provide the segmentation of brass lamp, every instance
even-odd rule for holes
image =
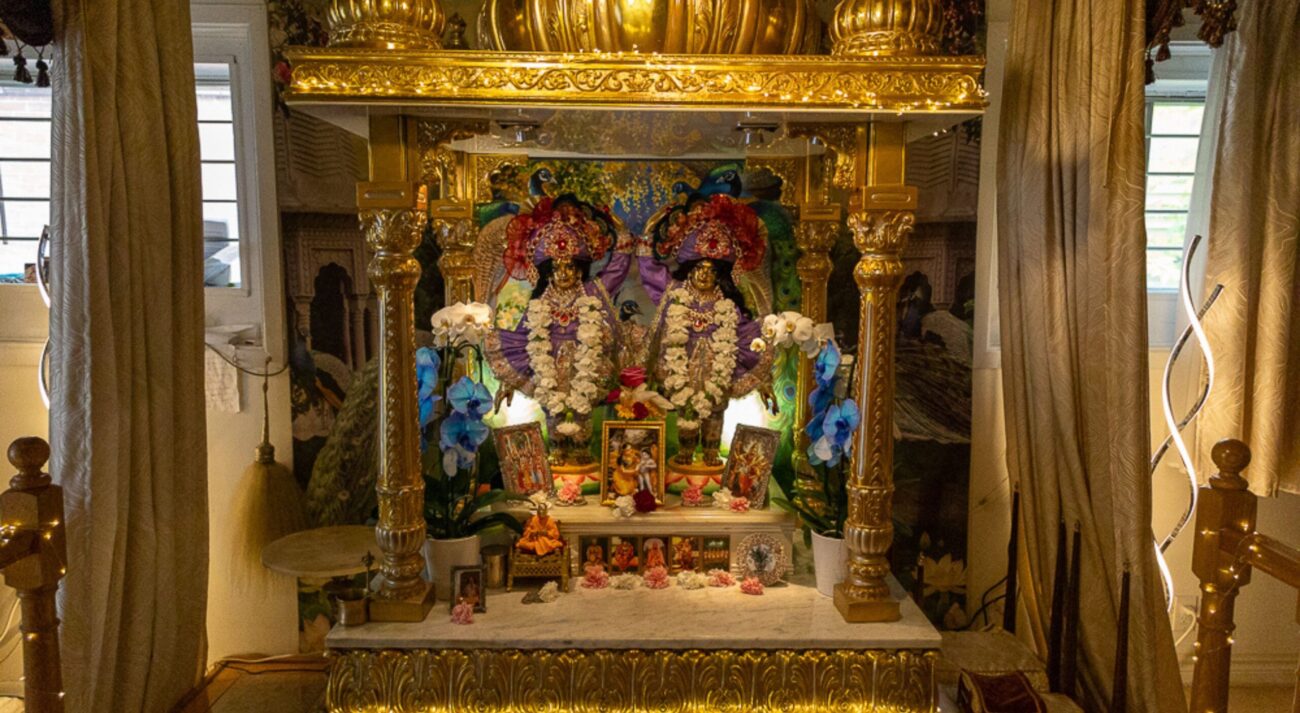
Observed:
[[[327,12],[329,28],[329,45],[333,47],[352,47],[376,49],[439,49],[446,19],[438,0],[331,0]]]

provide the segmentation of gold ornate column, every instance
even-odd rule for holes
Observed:
[[[899,619],[899,603],[892,598],[886,579],[891,569],[886,555],[892,543],[894,352],[897,292],[903,275],[901,253],[913,228],[917,189],[904,185],[905,126],[901,123],[876,123],[856,130],[855,175],[861,186],[851,201],[848,224],[861,257],[853,273],[861,294],[859,341],[853,392],[862,414],[862,423],[854,435],[848,489],[849,509],[844,536],[850,553],[848,578],[835,588],[834,602],[847,622],[892,621]]]
[[[426,531],[423,509],[423,482],[420,465],[415,366],[414,310],[413,295],[422,270],[413,253],[420,243],[428,217],[427,187],[407,180],[376,180],[358,185],[358,206],[362,228],[373,255],[367,275],[377,290],[380,309],[380,447],[381,467],[377,485],[379,518],[375,533],[382,553],[380,565],[380,589],[370,608],[371,618],[378,621],[421,621],[434,603],[432,587],[420,577],[425,564],[421,553]],[[378,119],[371,123],[371,178],[404,177],[408,174],[404,148],[405,134],[399,121]]]
[[[800,206],[796,238],[796,243],[800,253],[796,266],[800,281],[802,313],[818,324],[827,321],[827,287],[832,268],[829,254],[841,226],[841,207],[836,204],[805,204]],[[809,464],[807,454],[808,440],[804,430],[809,417],[808,397],[812,389],[812,360],[800,358],[796,386],[796,401],[794,407],[794,450],[792,455],[796,490],[800,493],[820,491],[821,485]],[[819,501],[805,501],[808,506],[821,511]]]
[[[438,261],[438,267],[444,279],[444,291],[446,304],[475,301],[473,278],[472,252],[476,239],[476,232],[473,225],[471,206],[468,202],[446,201],[437,201],[430,207],[431,223],[440,249],[442,253]]]

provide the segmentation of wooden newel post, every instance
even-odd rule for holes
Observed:
[[[19,471],[10,481],[10,488],[0,495],[0,520],[3,530],[0,534],[0,560],[6,584],[18,590],[22,617],[25,708],[30,713],[60,713],[64,710],[57,614],[55,598],[59,582],[66,573],[66,546],[62,491],[43,470],[50,454],[49,444],[39,438],[22,438],[13,442],[8,451],[9,462]]]
[[[1239,475],[1250,462],[1250,449],[1241,441],[1229,439],[1220,441],[1212,448],[1211,456],[1220,473],[1211,477],[1208,485],[1200,488],[1196,516],[1193,561],[1193,571],[1200,581],[1202,596],[1198,618],[1198,633],[1195,648],[1195,665],[1190,712],[1195,713],[1222,713],[1228,710],[1228,688],[1235,601],[1239,589],[1250,581],[1250,568],[1238,560],[1235,552],[1223,547],[1224,533],[1232,534],[1234,530],[1245,536],[1255,532],[1257,499],[1247,488],[1247,482]]]

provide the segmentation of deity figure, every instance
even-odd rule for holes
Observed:
[[[639,565],[640,559],[636,553],[636,549],[632,542],[627,540],[623,540],[613,548],[611,559],[612,566],[620,572],[635,571]]]
[[[540,557],[562,548],[564,543],[560,536],[558,524],[548,513],[548,507],[544,502],[539,504],[536,512],[530,517],[525,526],[524,531],[515,544],[515,548],[520,551],[534,554]]]
[[[692,571],[696,569],[696,559],[691,540],[689,539],[682,539],[677,545],[675,553],[675,565],[682,570],[688,571]]]
[[[645,563],[645,569],[649,570],[655,567],[666,567],[666,562],[664,554],[662,541],[658,539],[652,539],[646,542]]]
[[[606,398],[615,375],[612,355],[618,351],[618,320],[610,296],[627,274],[630,263],[631,239],[624,238],[620,246],[617,225],[608,212],[566,194],[554,199],[543,197],[531,212],[518,215],[508,223],[504,261],[507,276],[528,281],[534,286],[522,320],[515,328],[498,329],[485,340],[485,354],[501,385],[496,404],[508,403],[517,389],[534,399],[544,412],[551,441],[551,468],[557,476],[594,474],[600,469],[590,454],[591,410]],[[599,276],[590,276],[592,265],[614,250]]]
[[[771,354],[759,339],[761,329],[736,284],[738,277],[761,267],[766,249],[762,224],[753,210],[728,194],[694,195],[685,204],[671,209],[650,228],[651,243],[640,246],[638,264],[643,285],[657,306],[651,337],[652,366],[665,395],[676,407],[679,448],[672,465],[679,472],[691,470],[698,447],[703,447],[703,470],[716,475],[723,465],[718,455],[724,412],[730,400],[758,390],[771,409],[776,407],[771,391]],[[661,261],[675,256],[677,267],[673,272]]]

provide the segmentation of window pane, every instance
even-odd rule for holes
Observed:
[[[1195,137],[1179,138],[1166,138],[1152,137],[1150,141],[1147,171],[1153,173],[1195,173],[1197,150],[1199,139]]]
[[[23,197],[48,198],[50,190],[50,163],[43,161],[0,161],[0,196],[9,197]]]
[[[51,128],[50,121],[13,120],[0,120],[0,158],[50,158]]]
[[[1176,290],[1180,286],[1181,274],[1182,252],[1177,250],[1147,249],[1147,279],[1148,289],[1159,289]]]
[[[237,189],[235,167],[233,163],[203,163],[202,168],[202,195],[204,200],[237,200]]]
[[[1181,249],[1184,243],[1187,219],[1187,213],[1146,213],[1147,245],[1153,247],[1165,247]]]
[[[233,115],[230,82],[230,66],[224,63],[195,63],[198,116],[199,121],[232,121]]]
[[[201,159],[205,161],[219,160],[226,161],[231,161],[235,160],[233,124],[228,123],[203,123],[198,126],[201,149]]]
[[[217,239],[226,240],[239,240],[238,207],[236,203],[230,202],[203,202],[204,236],[205,240]]]
[[[26,269],[28,265],[34,265],[37,246],[37,240],[9,240],[0,242],[0,283],[28,282]]]
[[[1151,135],[1171,135],[1196,136],[1200,133],[1204,104],[1199,102],[1192,103],[1155,102],[1153,105],[1150,131]]]
[[[7,237],[39,238],[44,228],[49,222],[50,209],[48,201],[7,201],[0,201],[0,222],[3,226],[3,233]]]
[[[1146,199],[1146,209],[1151,210],[1187,210],[1190,202],[1193,180],[1193,176],[1158,176],[1148,176]]]
[[[238,241],[209,240],[204,243],[204,274],[205,286],[214,287],[238,287],[240,283],[239,256],[239,245]]]
[[[41,88],[30,85],[0,84],[0,115],[6,118],[15,117],[31,117],[48,119],[51,115],[51,88]]]

